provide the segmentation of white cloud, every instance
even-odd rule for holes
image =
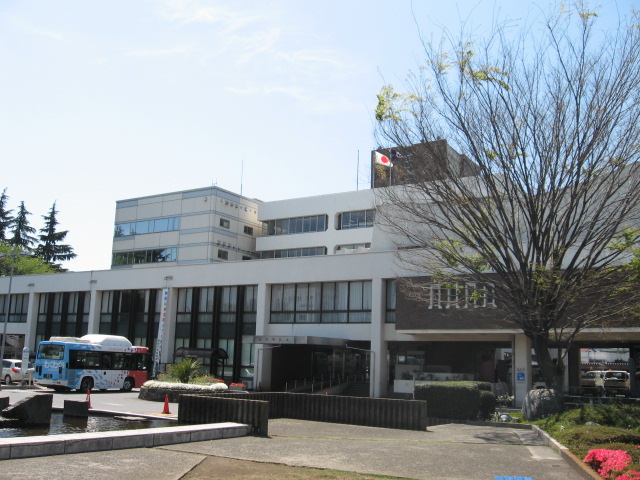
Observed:
[[[250,14],[220,6],[215,6],[205,5],[201,0],[165,0],[164,5],[163,13],[167,18],[185,23],[216,23],[221,24],[225,33],[231,33],[263,18],[263,15]]]
[[[323,74],[330,73],[337,74],[341,76],[348,74],[356,69],[356,65],[351,62],[347,62],[339,59],[337,52],[318,50],[301,50],[288,52],[287,51],[279,52],[278,56],[287,62],[294,65],[310,74],[316,75],[319,71]]]
[[[335,91],[329,88],[322,89],[310,87],[304,87],[292,85],[287,86],[277,85],[261,85],[247,84],[241,87],[237,86],[226,88],[229,92],[237,95],[256,96],[261,96],[282,95],[292,98],[300,104],[304,110],[314,114],[328,115],[347,111],[353,111],[357,106],[348,95],[341,91]]]
[[[73,42],[63,34],[57,31],[50,30],[38,28],[32,25],[25,23],[22,19],[15,17],[11,17],[11,22],[16,28],[20,29],[29,34],[42,37],[62,43],[69,44]]]
[[[143,49],[133,50],[127,53],[128,56],[141,57],[153,57],[170,56],[183,55],[189,53],[192,49],[185,47],[173,47],[175,48],[157,49]]]

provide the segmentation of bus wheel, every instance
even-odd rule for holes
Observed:
[[[124,381],[123,384],[122,391],[128,392],[132,390],[134,386],[134,382],[132,378],[131,377],[127,377]]]
[[[92,377],[84,377],[81,382],[79,390],[82,392],[86,392],[92,389],[94,384]]]

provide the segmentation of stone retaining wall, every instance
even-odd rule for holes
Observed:
[[[423,401],[371,398],[279,392],[252,392],[248,393],[215,393],[204,395],[198,394],[197,404],[189,400],[190,395],[181,394],[179,401],[179,421],[198,423],[210,420],[210,410],[218,408],[212,398],[220,397],[241,400],[255,400],[268,402],[268,418],[286,418],[358,425],[387,428],[393,428],[424,431],[428,425],[427,404]],[[241,421],[240,418],[226,418],[226,421]],[[250,403],[241,408],[252,408]],[[211,402],[207,405],[207,397],[211,398]],[[259,416],[258,412],[251,415]]]

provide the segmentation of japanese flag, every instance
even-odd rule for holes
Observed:
[[[388,167],[393,167],[393,165],[391,161],[390,161],[388,157],[376,151],[375,153],[374,151],[375,159],[375,164],[379,164]]]

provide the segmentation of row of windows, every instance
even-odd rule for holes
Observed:
[[[365,210],[346,212],[339,215],[338,229],[344,230],[349,229],[360,228],[373,227],[375,218],[375,209],[371,209],[369,210]]]
[[[429,308],[433,309],[454,308],[496,307],[493,286],[485,284],[470,283],[464,284],[450,284],[446,285],[434,284],[430,286],[430,297]]]
[[[9,322],[23,323],[27,322],[28,300],[29,294],[12,294],[10,298]],[[3,320],[6,319],[7,307],[7,295],[0,295],[0,313]]]
[[[261,252],[261,259],[278,258],[303,257],[311,256],[315,256],[326,255],[327,251],[326,247],[308,247],[304,248],[285,249],[265,251]]]
[[[255,335],[255,328],[257,301],[257,286],[228,286],[220,287],[186,288],[178,290],[178,300],[174,348],[186,347],[207,348],[223,348],[229,356],[225,363],[224,372],[216,366],[217,374],[231,379],[235,369],[239,379],[249,379],[253,373],[252,343],[242,343],[242,335]],[[211,357],[207,355],[198,359],[204,366],[211,365]],[[236,323],[240,314],[242,324],[239,332]],[[235,351],[239,349],[239,359]]]
[[[116,266],[121,265],[127,265],[164,262],[172,262],[177,260],[177,248],[173,247],[170,248],[156,249],[114,252],[112,258],[112,265]]]
[[[270,220],[263,223],[263,235],[268,236],[293,234],[302,233],[327,231],[327,215],[316,215],[314,216],[310,216]]]
[[[74,314],[78,313],[89,314],[90,296],[88,295],[84,295],[83,292],[69,292],[66,296],[66,309],[64,305],[65,301],[65,294],[61,293],[44,294],[40,296],[39,307],[38,312],[40,315],[50,313],[54,315],[60,315],[64,313]]]
[[[372,244],[368,242],[366,243],[351,244],[339,245],[336,247],[336,251],[349,251],[362,250],[366,250],[370,249],[371,245]]]
[[[353,281],[346,282],[307,283],[293,284],[277,284],[271,286],[271,323],[371,323],[371,281]]]
[[[114,237],[152,233],[157,233],[178,230],[180,229],[180,217],[169,217],[152,220],[147,220],[115,224]]]
[[[263,222],[263,235],[268,236],[326,231],[327,227],[327,215],[311,216],[270,220]],[[339,215],[336,228],[340,230],[373,227],[375,219],[375,209],[344,212]]]

